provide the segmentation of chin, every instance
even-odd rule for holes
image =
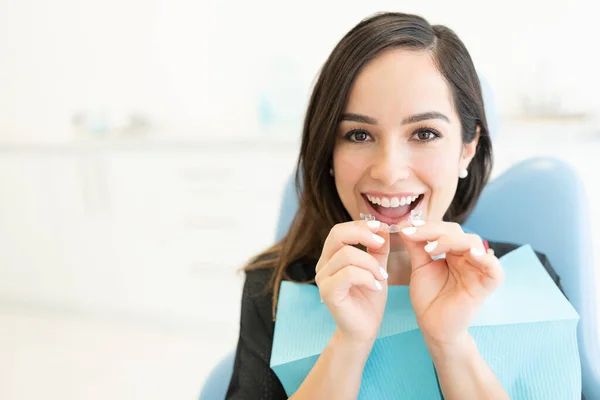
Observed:
[[[406,251],[406,247],[403,240],[402,239],[398,233],[392,233],[394,234],[390,234],[390,252]]]

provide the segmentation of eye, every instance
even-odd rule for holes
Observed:
[[[420,129],[414,133],[414,137],[420,142],[428,142],[441,138],[442,135],[434,129],[428,128],[422,128],[424,129]]]
[[[364,142],[368,141],[371,135],[366,131],[361,129],[359,130],[353,130],[349,132],[344,135],[344,138],[352,142]]]

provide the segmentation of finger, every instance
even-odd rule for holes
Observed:
[[[431,222],[429,221],[420,226],[415,226],[404,228],[401,232],[406,236],[407,240],[423,242],[424,241],[434,241],[444,235],[451,236],[465,234],[460,225],[456,223],[440,221],[441,222]]]
[[[414,236],[422,227],[411,227],[403,228],[400,233],[410,257],[412,271],[415,271],[423,266],[428,264],[432,261],[431,256],[425,249],[427,243],[427,239],[421,239]]]
[[[403,239],[411,260],[411,267],[413,271],[423,266],[428,264],[432,261],[430,251],[434,251],[438,244],[436,241],[443,235],[453,235],[464,234],[461,227],[457,223],[441,222],[428,222],[419,226],[408,227],[401,230],[400,234]],[[436,254],[441,254],[444,252],[440,252]]]
[[[486,253],[482,240],[478,235],[461,233],[455,233],[457,234],[444,235],[428,243],[424,248],[426,252],[427,252],[433,257],[446,253],[461,256],[468,252],[473,252],[473,255],[482,255]]]
[[[387,272],[382,267],[374,256],[371,255],[364,251],[352,246],[345,246],[336,253],[335,253],[328,263],[318,270],[315,279],[317,282],[328,278],[347,266],[352,265],[367,270],[377,279],[381,281],[387,279]]]
[[[488,282],[483,281],[487,289],[494,289],[504,281],[505,274],[499,259],[492,254],[488,253],[481,254],[470,251],[467,254],[467,259],[470,264],[476,267],[488,278]]]
[[[380,225],[380,221],[361,221],[363,220],[337,224],[332,228],[324,244],[321,258],[328,260],[338,251],[343,247],[347,245],[354,245],[361,244],[368,248],[379,248],[385,243],[385,239],[376,233]]]
[[[384,232],[383,231],[378,233],[385,241],[385,243],[375,248],[367,247],[367,253],[375,259],[382,270],[382,275],[387,278],[387,267],[390,249],[390,233]]]
[[[338,301],[346,297],[351,288],[356,287],[363,288],[372,292],[379,292],[383,290],[382,284],[376,280],[374,276],[370,272],[355,266],[348,266],[321,282],[319,289],[322,300],[326,303],[334,301]]]

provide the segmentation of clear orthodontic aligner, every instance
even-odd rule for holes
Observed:
[[[398,224],[389,225],[382,222],[379,230],[390,233],[396,233],[400,232],[402,228]],[[410,210],[409,222],[413,223],[413,221],[421,220],[422,214],[422,208],[417,210]],[[366,214],[360,213],[360,216],[363,220],[368,221],[377,220],[372,214]]]

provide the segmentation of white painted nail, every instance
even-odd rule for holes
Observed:
[[[434,250],[437,246],[438,245],[438,241],[434,241],[429,243],[424,247],[424,250],[429,253],[430,252]]]
[[[379,227],[381,224],[381,222],[376,220],[369,220],[368,222],[367,220],[367,225],[371,228],[379,228]]]
[[[386,270],[382,267],[380,267],[380,271],[382,275],[385,278],[383,279],[388,279],[388,275],[389,276]]]
[[[385,243],[385,239],[382,237],[376,234],[373,234],[373,239],[377,242],[381,244]]]
[[[423,226],[426,222],[422,220],[413,220],[412,223],[412,225],[416,227]]]
[[[486,253],[482,250],[475,248],[471,248],[470,251],[471,254],[476,257],[479,257],[485,254]]]
[[[406,227],[408,228],[404,228],[401,230],[403,234],[407,235],[411,235],[415,233],[417,229],[416,227]]]
[[[376,290],[382,291],[382,285],[377,281],[375,281],[375,287],[378,289]]]

